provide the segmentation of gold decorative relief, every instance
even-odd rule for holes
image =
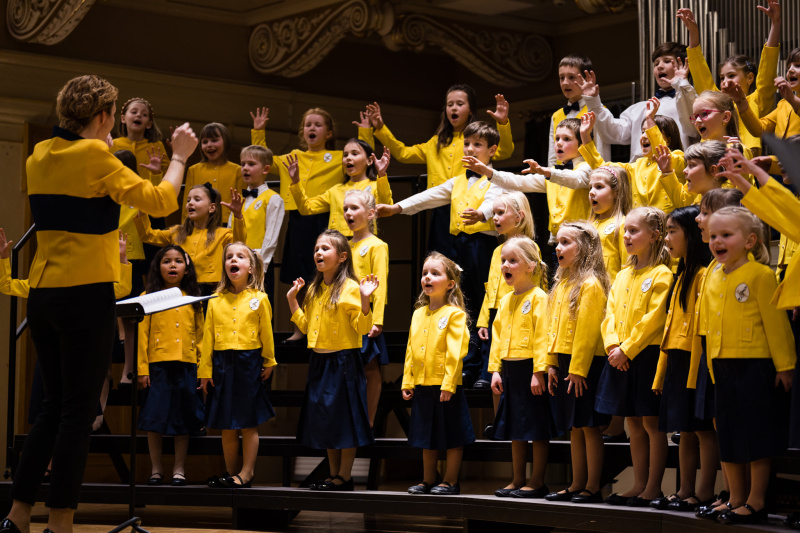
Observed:
[[[595,14],[603,12],[607,12],[618,13],[625,9],[626,6],[635,6],[635,2],[631,0],[575,0],[578,7],[584,11],[591,14]]]
[[[361,37],[373,32],[384,34],[388,32],[392,26],[393,12],[390,4],[380,5],[362,0],[351,0],[335,8],[327,9],[318,13],[290,18],[260,25],[254,28],[250,38],[249,53],[251,63],[257,71],[268,74],[279,74],[286,77],[296,77],[309,71],[323,59],[337,43],[349,34]]]
[[[9,0],[7,6],[7,24],[10,34],[19,41],[52,45],[58,43],[68,36],[84,17],[96,0]]]
[[[457,61],[486,80],[501,86],[512,87],[543,80],[552,68],[552,52],[546,40],[540,36],[532,34],[522,34],[503,31],[473,30],[451,22],[444,22],[425,15],[411,14],[402,17],[396,24],[392,32],[383,39],[389,48],[395,50],[406,48],[419,52],[428,44],[439,47]]]

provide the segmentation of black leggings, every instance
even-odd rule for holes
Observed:
[[[103,384],[109,368],[115,329],[115,303],[112,283],[99,283],[74,287],[31,289],[28,301],[28,324],[41,366],[44,389],[44,400],[39,414],[26,440],[13,481],[13,498],[25,503],[34,504],[37,490],[52,457],[51,481],[47,505],[50,509],[77,508],[88,451],[90,434]]]

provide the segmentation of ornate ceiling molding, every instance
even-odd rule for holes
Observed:
[[[553,65],[552,51],[544,38],[534,34],[503,31],[474,30],[455,23],[420,14],[407,14],[396,16],[390,3],[361,0],[349,0],[338,7],[307,15],[293,17],[258,25],[251,33],[249,51],[251,65],[261,73],[278,75],[290,78],[305,74],[323,60],[336,44],[348,35],[363,36],[377,32],[389,49],[394,51],[409,49],[420,53],[428,45],[439,47],[461,64],[485,79],[501,86],[512,87],[543,80]]]
[[[543,80],[552,68],[552,52],[546,40],[542,36],[501,31],[473,30],[451,22],[438,20],[427,15],[411,14],[402,17],[384,41],[391,50],[406,48],[420,52],[429,44],[440,48],[460,63],[486,80],[501,86],[512,87]]]
[[[58,43],[68,36],[84,17],[96,0],[9,0],[7,6],[7,24],[10,34],[18,41],[51,45]]]
[[[277,74],[290,78],[304,74],[317,65],[333,48],[336,44],[349,34],[361,37],[373,31],[384,36],[391,28],[394,16],[391,5],[387,3],[380,5],[362,0],[350,0],[336,8],[328,9],[312,15],[298,16],[258,25],[251,34],[249,46],[250,62],[257,71],[267,74]]]
[[[635,2],[631,0],[574,0],[579,8],[584,11],[591,14],[596,14],[606,12],[618,13],[624,10],[627,6],[631,5],[635,6]]]

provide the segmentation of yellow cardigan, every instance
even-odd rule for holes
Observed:
[[[387,301],[389,258],[388,245],[376,236],[371,235],[366,238],[356,242],[350,240],[351,255],[356,276],[360,280],[370,274],[374,274],[378,277],[379,285],[371,296],[372,307],[373,325],[384,325],[384,311]]]
[[[149,375],[149,364],[159,362],[174,361],[194,364],[198,363],[203,333],[203,309],[195,309],[192,304],[145,316],[138,329],[139,338],[138,349],[138,375],[142,376]]]
[[[547,370],[547,295],[540,287],[535,287],[519,295],[512,293],[506,294],[501,300],[497,315],[492,325],[492,341],[488,366],[488,372],[500,372],[503,359],[534,359],[533,372],[542,372]]]
[[[371,311],[365,316],[361,309],[361,294],[358,282],[348,278],[342,288],[338,302],[334,305],[330,305],[330,295],[331,287],[324,285],[324,291],[306,306],[299,309],[291,316],[291,320],[308,337],[308,348],[330,351],[337,351],[362,347],[362,336],[367,334],[371,328],[373,319]]]

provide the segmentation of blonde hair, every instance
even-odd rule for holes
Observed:
[[[339,264],[336,271],[331,285],[330,298],[325,307],[336,309],[343,288],[347,280],[351,279],[358,282],[353,265],[350,249],[349,242],[346,237],[337,230],[327,229],[318,236],[317,241],[324,238],[329,240],[337,254],[340,258],[344,254],[345,260]],[[314,279],[306,293],[303,304],[304,310],[307,310],[315,298],[319,297],[324,291],[324,277],[322,272],[317,271]]]
[[[524,236],[514,236],[504,243],[501,250],[516,250],[529,267],[533,267],[531,274],[531,280],[538,286],[546,291],[547,275],[547,266],[542,260],[539,248],[533,240]]]
[[[732,98],[726,93],[719,91],[704,90],[696,99],[695,102],[702,100],[708,101],[710,105],[721,113],[730,112],[730,118],[725,126],[726,130],[725,134],[730,137],[739,137],[738,119],[738,112]]]
[[[494,201],[495,203],[499,202],[521,219],[514,229],[514,235],[519,235],[527,237],[531,239],[535,239],[535,224],[529,202],[525,194],[519,191],[505,191],[496,197]],[[506,238],[506,235],[501,235],[502,240]]]
[[[59,127],[77,134],[87,127],[94,117],[103,112],[111,114],[115,102],[118,96],[118,89],[104,79],[94,75],[84,75],[69,80],[58,93],[56,105],[56,109],[59,120]]]
[[[309,108],[303,115],[299,127],[298,134],[300,146],[306,150],[309,148],[304,137],[304,128],[307,117],[312,114],[320,115],[331,134],[330,138],[327,139],[325,143],[325,148],[328,150],[332,150],[335,145],[334,121],[332,115],[322,108]]]
[[[248,282],[246,288],[251,289],[255,289],[262,292],[264,291],[264,267],[263,260],[258,252],[250,248],[244,243],[240,241],[235,241],[224,246],[222,257],[222,267],[223,275],[214,292],[233,292],[234,286],[232,282],[228,277],[225,267],[227,252],[232,247],[239,247],[246,250],[252,271],[248,275]]]
[[[745,235],[751,233],[756,236],[756,242],[752,249],[746,251],[752,254],[757,262],[764,264],[769,264],[769,252],[765,242],[765,229],[764,224],[757,216],[744,207],[728,206],[721,208],[710,215],[709,222],[712,218],[726,216],[735,219],[739,224],[739,226]]]
[[[346,203],[349,197],[353,197],[357,200],[360,201],[367,211],[372,210],[376,210],[376,201],[374,196],[370,193],[366,191],[358,189],[352,189],[345,192],[344,203]],[[377,225],[375,217],[374,215],[372,218],[368,218],[368,228],[370,233],[375,234],[377,233]]]
[[[240,155],[240,160],[243,160],[245,157],[250,156],[264,166],[272,166],[274,156],[272,150],[260,145],[251,145],[242,149]]]
[[[460,309],[467,314],[467,325],[469,328],[469,314],[466,310],[464,297],[460,285],[461,273],[462,269],[456,263],[439,252],[433,251],[428,254],[423,264],[423,269],[425,264],[429,261],[438,261],[444,266],[445,274],[448,280],[454,281],[454,286],[448,290],[445,298],[446,304]],[[415,305],[415,309],[431,305],[429,296],[425,294],[423,289],[418,297]]]
[[[618,239],[619,233],[624,221],[624,218],[632,208],[632,195],[629,176],[626,170],[621,167],[604,165],[594,170],[589,175],[590,182],[593,177],[602,178],[606,185],[610,187],[615,194],[615,200],[612,210],[612,216],[616,221],[614,232],[614,240]],[[598,220],[597,214],[592,210],[590,213],[590,221],[594,221]]]
[[[569,317],[573,320],[577,318],[580,301],[581,287],[595,279],[601,286],[606,296],[610,292],[611,280],[606,270],[602,253],[602,245],[599,234],[591,223],[584,221],[562,223],[558,232],[568,232],[578,246],[575,260],[570,267],[558,267],[553,282],[553,287],[548,296],[548,309],[552,309],[554,296],[561,284],[565,284],[572,287],[569,293]]]
[[[131,104],[136,103],[140,103],[147,107],[151,124],[151,127],[145,130],[144,136],[149,142],[154,143],[162,140],[162,134],[155,121],[155,114],[152,105],[146,100],[140,97],[134,97],[124,103],[121,109],[121,117],[125,114]],[[120,136],[127,137],[128,131],[127,125],[120,120],[119,127]]]
[[[670,264],[671,258],[665,245],[666,227],[666,214],[658,208],[646,206],[642,206],[634,209],[629,213],[626,219],[626,226],[633,220],[639,219],[653,234],[655,238],[651,244],[649,266],[653,266],[661,264],[666,265]],[[634,266],[638,265],[638,259],[636,255],[631,254],[625,266]]]

